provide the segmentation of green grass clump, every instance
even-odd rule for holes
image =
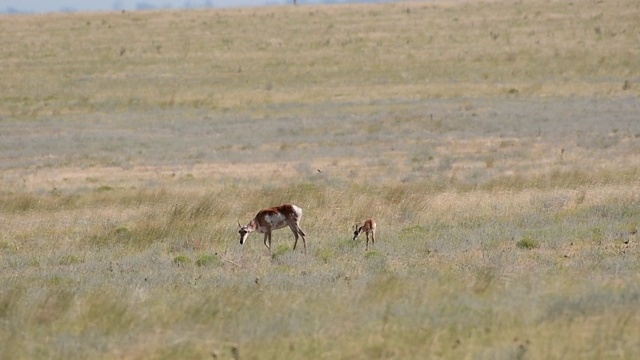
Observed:
[[[114,188],[108,185],[103,185],[99,187],[95,190],[98,193],[105,192],[114,191]]]
[[[274,250],[272,247],[271,256],[272,260],[278,260],[282,258],[284,256],[289,253],[291,253],[292,250],[290,245],[283,244],[279,244],[276,246],[273,245],[273,242],[271,246],[276,248]]]
[[[521,239],[516,243],[517,247],[521,249],[531,250],[532,249],[539,248],[540,246],[539,241],[529,237],[525,237]]]
[[[173,258],[173,263],[178,266],[183,266],[189,264],[191,260],[190,259],[187,255],[178,255]],[[199,266],[201,266],[200,263]]]
[[[217,255],[205,254],[200,254],[195,262],[196,265],[200,267],[213,266],[218,266],[222,265],[222,260]]]

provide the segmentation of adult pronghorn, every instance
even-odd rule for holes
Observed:
[[[271,253],[271,240],[272,230],[280,229],[289,226],[295,236],[295,240],[293,248],[295,250],[298,241],[299,235],[302,237],[305,255],[306,253],[306,245],[305,234],[299,225],[302,215],[302,209],[294,204],[286,204],[260,210],[247,226],[241,226],[238,221],[240,240],[240,244],[244,244],[247,238],[250,233],[256,231],[260,233],[264,233],[264,243]]]
[[[375,244],[375,234],[377,225],[374,219],[371,218],[366,220],[362,226],[357,226],[360,224],[355,224],[355,229],[353,239],[354,241],[364,231],[366,235],[366,250],[368,250],[369,235],[371,232],[372,240],[372,245]]]

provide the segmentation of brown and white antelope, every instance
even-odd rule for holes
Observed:
[[[300,235],[303,242],[305,255],[306,253],[306,245],[305,234],[299,224],[302,217],[302,209],[294,204],[286,204],[260,210],[247,226],[241,226],[238,221],[240,240],[240,244],[244,244],[249,234],[255,231],[264,234],[264,243],[271,253],[271,243],[272,231],[283,228],[287,226],[291,229],[295,237],[293,249],[294,251]]]
[[[367,219],[361,227],[358,223],[355,225],[355,229],[353,239],[354,241],[364,231],[366,235],[366,250],[368,250],[369,234],[371,234],[372,240],[372,245],[375,244],[375,234],[377,225],[374,219]]]

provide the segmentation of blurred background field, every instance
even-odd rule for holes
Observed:
[[[322,107],[353,106],[350,110],[358,113],[371,105],[437,98],[528,96],[611,96],[638,95],[638,4],[631,1],[576,1],[488,2],[442,1],[385,4],[248,8],[225,10],[121,12],[4,16],[0,29],[3,47],[0,104],[5,117],[126,112],[174,108],[203,109],[210,114],[229,112],[236,116],[241,111],[258,117],[315,115]]]
[[[640,222],[640,5],[633,1],[535,1],[525,2],[492,1],[486,2],[444,1],[357,5],[274,7],[221,10],[16,15],[0,17],[0,267],[0,357],[16,359],[307,358],[632,359],[640,350],[640,285],[637,229]],[[286,202],[301,205],[309,253],[292,250],[293,236],[287,229],[274,232],[272,255],[256,233],[241,247],[236,222],[247,223],[259,209]],[[351,241],[353,224],[373,216],[379,223],[378,241],[365,253],[363,240]]]

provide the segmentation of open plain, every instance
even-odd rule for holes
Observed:
[[[634,0],[433,1],[359,5],[287,6],[217,10],[180,10],[0,16],[0,355],[8,359],[635,359],[640,352],[640,247],[640,3]],[[302,206],[308,252],[292,251],[293,235],[288,229],[274,231],[271,255],[262,243],[262,234],[251,234],[246,245],[239,245],[238,222],[246,224],[259,209],[288,202]],[[378,221],[376,243],[366,251],[363,238],[351,241],[354,224],[372,216]]]

